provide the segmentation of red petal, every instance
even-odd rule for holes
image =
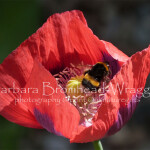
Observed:
[[[64,66],[64,64],[66,65],[65,59],[67,59],[69,53],[73,53],[73,49],[70,48],[68,32],[68,25],[71,20],[75,18],[79,20],[84,24],[86,24],[86,21],[81,11],[71,11],[70,12],[66,12],[61,14],[56,14],[50,17],[47,21],[36,33],[31,36],[25,41],[12,53],[8,56],[0,66],[0,87],[3,88],[9,88],[13,87],[13,83],[15,83],[17,88],[24,87],[30,75],[32,67],[33,67],[33,59],[36,58],[48,69],[53,71],[58,70]],[[14,100],[16,96],[11,92],[10,94],[4,94],[0,93],[0,112],[6,106],[7,106]]]
[[[42,128],[42,127],[37,121],[30,111],[24,106],[22,104],[18,104],[16,99],[15,101],[11,102],[11,104],[7,106],[2,110],[0,114],[8,120],[12,122],[26,127],[33,128]]]
[[[115,47],[115,46],[108,42],[102,41],[100,41],[86,25],[82,24],[80,20],[75,19],[70,22],[70,40],[74,49],[75,49],[76,54],[80,54],[77,56],[78,60],[78,62],[82,62],[82,61],[86,64],[95,64],[100,61],[107,62],[111,65],[110,66],[112,72],[112,76],[114,76],[120,69],[120,68],[123,64],[123,63],[127,61],[129,57]],[[77,59],[73,57],[72,60],[75,59],[77,60]]]
[[[4,116],[8,120],[21,125],[28,127],[37,128],[41,128],[41,127],[37,121],[36,122],[35,118],[28,110],[25,106],[16,104],[15,106],[15,99],[18,98],[19,94],[18,93],[14,93],[12,88],[16,88],[21,89],[19,88],[24,87],[28,79],[33,66],[33,59],[31,56],[30,52],[27,50],[22,50],[18,48],[19,49],[10,54],[0,66],[0,89],[1,87],[0,96],[0,115]]]
[[[57,73],[61,70],[63,69],[70,64],[70,61],[73,57],[76,58],[76,55],[72,46],[71,47],[69,32],[69,25],[71,21],[75,19],[80,20],[81,23],[86,25],[86,21],[81,11],[73,10],[75,11],[68,11],[64,13],[59,14],[55,14],[48,18],[47,22],[34,34],[28,38],[25,42],[21,44],[20,48],[23,49],[29,49],[31,53],[34,58],[36,57],[45,67],[53,73]],[[71,57],[69,60],[67,58]]]
[[[110,64],[111,74],[112,72],[112,77],[119,71],[121,67],[129,58],[128,56],[121,51],[111,43],[101,40],[100,42],[102,46],[103,56],[104,62],[108,62]]]
[[[30,92],[23,95],[22,96],[23,99],[32,99],[28,102],[24,103],[30,110],[35,116],[38,122],[46,129],[51,132],[70,138],[71,135],[73,130],[77,127],[80,119],[80,116],[77,110],[73,105],[68,102],[66,98],[64,93],[57,84],[55,78],[41,65],[36,61],[35,61],[33,69],[27,84],[26,84],[25,88],[27,89],[33,87],[31,88],[36,88],[38,89],[38,93],[34,93]],[[46,95],[43,94],[44,92],[43,88],[44,86],[46,82],[46,85],[50,84],[49,87],[44,88],[46,91]],[[33,100],[37,99],[36,100],[40,99],[41,103],[33,102],[31,101]]]
[[[0,86],[1,90],[0,95],[0,112],[2,111],[4,107],[9,105],[18,95],[17,94],[13,94],[12,89],[11,89],[9,93],[8,90],[9,88],[13,88],[13,84],[15,84],[15,87],[18,88],[24,87],[28,78],[29,78],[30,73],[32,68],[33,62],[32,58],[29,51],[27,50],[22,50],[22,51],[19,49],[9,55],[0,66]],[[5,92],[2,92],[3,91]]]
[[[71,142],[89,142],[101,139],[102,138],[106,135],[109,130],[117,120],[118,118],[118,112],[121,107],[127,107],[127,105],[132,99],[135,95],[128,92],[126,93],[119,94],[119,89],[117,89],[115,94],[113,93],[113,89],[116,89],[117,82],[121,87],[123,83],[125,84],[125,88],[134,88],[136,91],[139,87],[140,88],[145,86],[146,79],[148,75],[150,72],[149,65],[150,67],[150,47],[147,49],[137,53],[132,56],[121,68],[121,69],[114,77],[111,81],[109,85],[113,85],[109,87],[109,91],[107,92],[105,96],[105,100],[102,104],[98,111],[93,120],[93,125],[87,128],[88,127],[79,126],[77,130],[71,139]],[[121,99],[123,99],[127,100],[126,102],[122,102]]]
[[[122,92],[121,94],[118,89],[118,92],[117,90],[118,99],[120,102],[120,108],[118,112],[118,117],[117,119],[111,128],[108,132],[108,136],[109,135],[116,133],[119,129],[120,130],[123,125],[129,120],[134,112],[139,101],[142,95],[145,85],[148,74],[149,76],[150,69],[149,71],[150,59],[150,47],[147,49],[137,53],[130,58],[131,60],[127,62],[125,66],[122,66],[122,71],[121,73],[116,75],[115,77],[111,82],[111,88],[113,88],[115,89],[117,83],[120,88]],[[111,89],[111,92],[113,92],[113,89]],[[124,75],[123,73],[124,70]]]
[[[103,40],[100,41],[104,44],[104,49],[106,49],[102,51],[105,51],[106,50],[113,58],[117,60],[121,63],[122,61],[122,63],[126,62],[129,58],[128,56],[121,51],[111,43],[107,42]]]
[[[81,64],[82,60],[85,64],[94,64],[100,61],[103,61],[103,56],[100,51],[100,48],[99,41],[94,35],[92,32],[86,25],[82,24],[80,20],[74,19],[70,24],[69,29],[70,27],[70,40],[72,45],[75,50],[76,53],[79,54],[77,58],[73,58],[75,59],[79,58],[78,59]]]

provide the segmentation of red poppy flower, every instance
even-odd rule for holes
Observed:
[[[147,77],[150,71],[150,47],[129,57],[115,47],[111,43],[99,40],[88,27],[82,12],[78,11],[65,12],[65,13],[52,15],[40,29],[26,40],[14,51],[8,56],[0,66],[0,85],[1,89],[0,94],[0,115],[1,115],[10,121],[23,126],[33,128],[44,128],[50,132],[59,135],[69,138],[71,142],[89,142],[94,141],[115,133],[130,119],[137,105],[139,99],[142,95]],[[87,65],[93,65],[98,62],[108,62],[110,66],[111,74],[108,90],[104,95],[103,100],[99,106],[96,105],[96,111],[91,119],[90,125],[84,124],[84,122],[81,123],[81,114],[78,108],[69,101],[65,93],[60,86],[65,86],[67,81],[76,74],[81,74],[81,70],[78,66],[82,64]],[[59,76],[60,82],[56,82],[56,74]],[[123,86],[123,89],[118,88]],[[60,74],[66,72],[66,74]],[[139,94],[139,88],[141,89]]]

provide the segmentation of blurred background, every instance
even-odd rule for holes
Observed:
[[[16,48],[42,25],[47,19],[51,15],[58,12],[63,12],[67,10],[77,9],[82,10],[84,14],[89,26],[97,36],[101,39],[108,41],[112,43],[129,56],[148,47],[150,43],[150,2],[143,0],[122,0],[118,1],[108,0],[0,0],[0,64],[10,52]],[[25,128],[9,122],[0,116],[0,150],[71,150],[92,150],[93,148],[92,143],[80,144],[70,144],[67,139],[53,135],[44,130],[40,130]],[[122,130],[116,134],[102,140],[104,150],[150,150],[150,98],[148,99],[142,99],[130,121],[126,124]],[[150,78],[149,76],[146,86],[150,88]]]

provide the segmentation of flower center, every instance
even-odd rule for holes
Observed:
[[[65,93],[68,98],[69,102],[75,106],[79,112],[80,116],[80,125],[87,126],[91,126],[92,124],[92,120],[94,116],[100,107],[102,102],[104,99],[104,95],[106,91],[108,88],[109,78],[108,76],[103,78],[103,80],[98,80],[98,81],[88,73],[87,73],[92,67],[93,66],[86,65],[80,64],[82,65],[75,66],[71,64],[71,67],[69,67],[65,68],[62,72],[60,72],[54,76],[56,79],[60,87],[63,88]]]

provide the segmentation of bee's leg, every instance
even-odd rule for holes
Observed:
[[[112,72],[109,68],[109,75],[107,76],[111,76],[112,74]]]
[[[88,73],[89,73],[90,70],[88,70],[84,72],[84,75]]]

